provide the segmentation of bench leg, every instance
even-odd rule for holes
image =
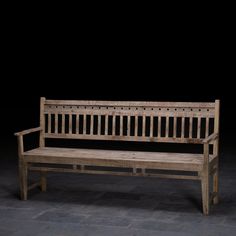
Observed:
[[[213,204],[218,204],[219,202],[219,172],[218,163],[216,169],[216,170],[213,175],[213,193],[215,194],[213,200]]]
[[[209,173],[208,171],[204,171],[202,174],[201,184],[202,188],[202,200],[203,214],[205,215],[209,215],[209,210],[210,204],[209,199],[210,201],[209,196]]]
[[[20,160],[19,163],[19,174],[20,190],[20,196],[21,200],[27,200],[28,184],[28,172],[27,163],[23,162],[25,161]]]
[[[40,181],[41,189],[42,192],[46,192],[47,184],[46,176],[46,172],[45,171],[41,171]]]

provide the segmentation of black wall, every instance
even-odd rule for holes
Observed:
[[[126,27],[118,29],[111,26],[98,31],[88,25],[85,30],[77,31],[77,35],[71,33],[77,28],[71,29],[49,27],[45,24],[45,28],[33,25],[18,25],[12,29],[13,34],[7,34],[7,52],[4,56],[4,72],[1,79],[0,95],[1,99],[1,140],[14,139],[13,132],[23,129],[37,126],[39,114],[39,99],[42,95],[50,99],[84,99],[117,100],[190,101],[213,101],[217,99],[221,99],[221,125],[222,141],[232,141],[232,136],[236,130],[234,121],[235,87],[232,81],[235,76],[232,57],[232,45],[233,39],[228,28],[217,28],[216,35],[211,31],[211,35],[205,31],[199,34],[190,27],[177,31],[175,26],[168,32],[168,27],[162,32],[156,31],[156,34],[150,34],[154,28],[141,32],[139,28],[131,31]],[[218,34],[220,29],[223,34]]]

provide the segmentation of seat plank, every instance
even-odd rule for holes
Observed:
[[[29,162],[50,163],[73,164],[95,165],[104,166],[109,166],[126,167],[167,169],[182,170],[201,170],[203,165],[203,154],[179,153],[151,152],[135,151],[111,150],[89,149],[58,148],[50,147],[44,147],[31,150],[24,153],[25,158]],[[213,156],[210,156],[210,159],[213,159]]]

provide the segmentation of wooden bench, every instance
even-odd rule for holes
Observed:
[[[201,180],[203,211],[205,215],[209,214],[209,206],[211,202],[218,204],[219,154],[218,150],[219,140],[219,114],[220,104],[219,99],[212,103],[168,102],[141,102],[111,101],[85,101],[47,100],[41,97],[40,106],[40,127],[31,129],[16,133],[18,140],[19,168],[20,186],[21,199],[27,200],[27,191],[37,186],[41,186],[41,190],[46,192],[46,172],[62,172],[140,176],[147,176],[182,179]],[[45,139],[70,139],[105,140],[180,143],[202,144],[204,152],[198,153],[170,153],[158,152],[90,149],[50,147],[45,147]],[[23,136],[37,131],[39,132],[39,147],[32,150],[24,151]],[[40,181],[28,187],[28,171],[39,171],[41,175]],[[213,177],[213,190],[210,192],[210,177]],[[161,173],[155,170],[175,171],[175,173]]]

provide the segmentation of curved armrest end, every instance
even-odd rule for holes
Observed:
[[[43,130],[41,127],[35,127],[37,128],[33,128],[29,129],[14,133],[15,136],[21,136],[35,132]]]

